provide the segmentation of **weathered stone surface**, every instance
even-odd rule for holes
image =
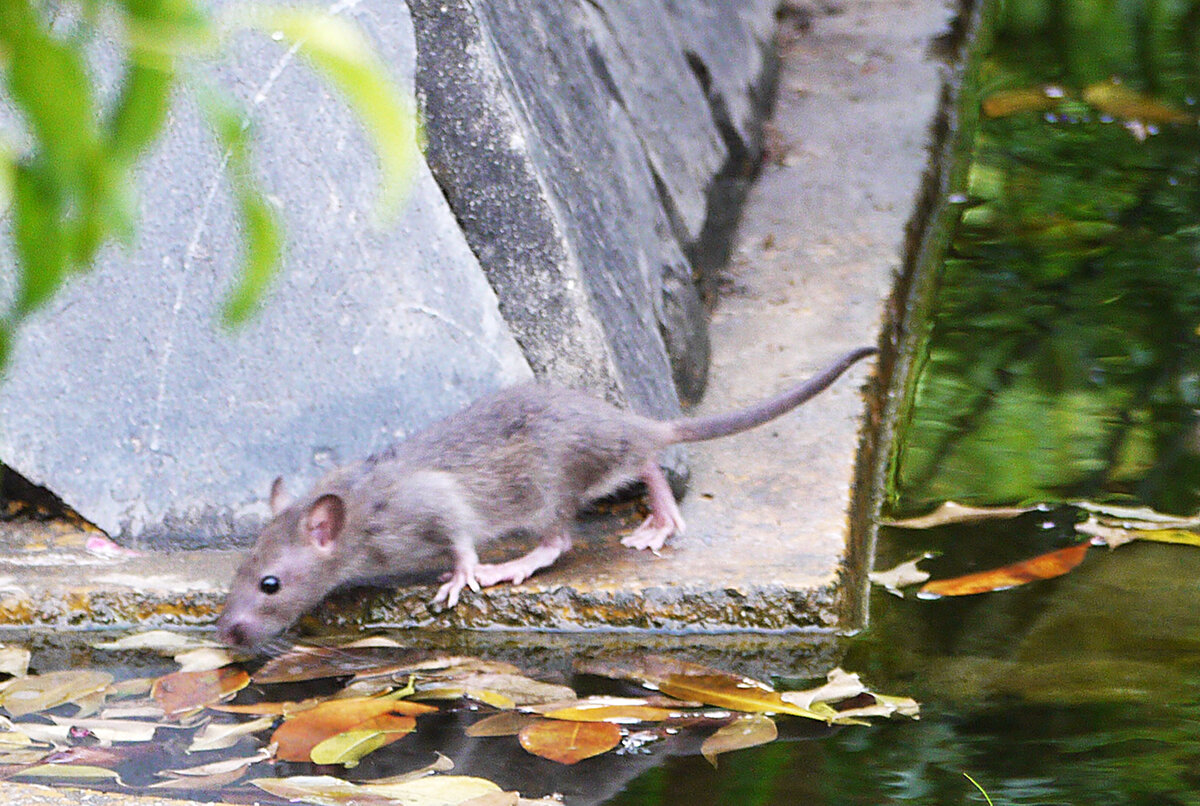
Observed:
[[[260,316],[236,334],[222,333],[214,316],[238,260],[239,242],[217,150],[191,102],[177,103],[166,138],[144,168],[141,230],[135,250],[107,252],[93,273],[76,282],[21,334],[7,379],[0,387],[0,458],[27,478],[48,488],[110,534],[152,541],[210,542],[248,533],[266,511],[262,502],[272,478],[279,472],[305,482],[328,465],[376,450],[487,391],[528,376],[529,368],[497,309],[496,301],[439,190],[422,164],[417,171],[409,204],[399,219],[374,229],[369,223],[377,180],[373,155],[354,116],[306,66],[263,36],[238,40],[220,80],[242,97],[256,125],[263,186],[283,209],[289,248],[285,267]],[[399,78],[411,82],[414,47],[406,6],[377,0],[352,7]]]
[[[497,0],[440,2],[413,0],[418,40],[418,85],[424,101],[431,142],[431,162],[500,298],[506,316],[528,300],[523,278],[529,272],[572,289],[580,283],[610,352],[613,388],[640,409],[661,416],[680,410],[663,339],[662,278],[691,272],[667,218],[644,152],[625,108],[618,102],[592,54],[595,34],[591,18],[580,3],[549,0]],[[528,162],[532,182],[476,184],[471,163],[493,158],[501,164],[515,151]],[[529,329],[512,322],[537,372],[562,377],[532,356],[545,351],[560,361],[569,360],[556,345],[542,349],[532,342],[555,334],[535,330],[542,318],[532,318]],[[557,237],[562,248],[537,252],[531,266],[522,239],[525,228]],[[521,226],[511,229],[517,242],[492,235],[515,215]],[[467,95],[463,80],[481,83],[490,90]],[[704,324],[686,319],[692,328]]]

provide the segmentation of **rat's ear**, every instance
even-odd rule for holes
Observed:
[[[341,498],[331,493],[318,498],[310,507],[304,521],[306,531],[313,543],[319,548],[329,550],[341,534],[345,518],[345,505]]]
[[[272,516],[277,515],[291,503],[291,498],[285,488],[283,477],[279,476],[273,481],[270,492],[269,503]]]

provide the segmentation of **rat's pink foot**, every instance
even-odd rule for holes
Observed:
[[[571,547],[571,537],[564,531],[543,540],[541,544],[525,555],[517,559],[497,564],[482,564],[476,570],[476,578],[482,586],[486,587],[506,581],[516,584],[521,583],[536,571],[552,564],[562,553]]]
[[[666,539],[677,533],[681,534],[686,530],[686,525],[680,513],[666,478],[657,463],[652,461],[642,468],[641,478],[647,486],[651,515],[631,534],[622,539],[622,544],[635,549],[648,549],[655,553],[662,547]]]
[[[468,549],[461,552],[456,551],[456,561],[454,570],[447,576],[443,577],[446,581],[439,589],[431,603],[436,604],[444,602],[447,608],[452,608],[459,602],[459,595],[465,586],[478,593],[481,589],[480,584],[477,578],[477,572],[480,568],[475,551]]]

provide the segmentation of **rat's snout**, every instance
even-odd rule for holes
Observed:
[[[244,621],[233,618],[227,609],[217,621],[217,638],[225,645],[236,648],[248,648],[253,642],[251,631],[248,624]]]

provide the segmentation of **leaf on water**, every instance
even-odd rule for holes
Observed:
[[[634,724],[644,722],[658,722],[665,721],[679,715],[680,711],[648,705],[644,700],[629,699],[624,701],[615,701],[619,698],[596,697],[598,698],[585,698],[566,703],[558,702],[540,706],[534,706],[530,710],[546,718],[570,721],[599,722],[612,722],[618,724]]]
[[[54,764],[43,764],[21,770],[13,777],[24,777],[68,781],[88,781],[111,780],[122,783],[118,774],[112,770],[96,766],[52,763]]]
[[[124,699],[134,697],[148,696],[153,688],[154,678],[135,678],[112,683],[106,689],[106,693],[109,699]]]
[[[103,709],[98,716],[104,719],[153,719],[160,720],[166,718],[162,708],[156,702],[148,701],[143,704],[132,704],[113,706]]]
[[[508,792],[501,791],[486,794],[464,802],[459,806],[519,806],[523,803],[535,803],[531,801],[523,801],[518,792]],[[561,806],[561,801],[546,798],[543,802]]]
[[[49,717],[56,725],[89,731],[104,743],[119,742],[147,742],[154,738],[157,728],[179,728],[179,726],[153,722],[146,722],[127,719],[108,719],[51,716]]]
[[[0,673],[6,673],[15,677],[23,677],[27,675],[31,653],[29,649],[21,646],[7,645],[0,644]]]
[[[446,694],[452,691],[460,692],[451,696],[468,696],[499,708],[508,708],[575,699],[575,691],[567,686],[542,682],[517,673],[468,671],[460,674],[439,675],[436,680],[423,687],[419,687],[417,697],[423,697],[439,690]]]
[[[186,650],[220,646],[214,642],[191,635],[186,635],[163,630],[151,630],[130,635],[117,640],[92,644],[93,648],[112,651],[133,650],[151,650],[167,654],[173,654]]]
[[[0,693],[0,703],[11,716],[18,717],[50,709],[68,702],[72,702],[104,689],[112,682],[112,674],[89,670],[68,670],[12,679]]]
[[[808,709],[789,703],[769,685],[748,677],[725,672],[702,665],[655,655],[635,656],[627,655],[602,660],[594,659],[576,662],[576,669],[581,672],[609,677],[634,680],[680,700],[692,701],[737,711],[763,713],[780,713],[827,721],[833,717],[833,711],[827,707]]]
[[[982,102],[981,107],[984,114],[990,118],[1004,117],[1025,112],[1041,112],[1056,108],[1067,94],[1063,88],[1055,85],[1045,85],[1038,87],[1030,87],[997,91],[987,96]]]
[[[189,776],[172,778],[150,784],[147,788],[152,789],[181,790],[220,790],[237,782],[247,773],[247,768],[239,768],[225,772],[215,773],[205,776]]]
[[[52,749],[47,747],[23,749],[8,749],[0,744],[0,766],[14,765],[23,766],[35,765],[44,761]]]
[[[605,753],[617,746],[621,742],[622,732],[618,725],[606,722],[576,722],[542,719],[521,729],[518,736],[521,746],[529,753],[566,765],[574,764],[584,759]]]
[[[961,596],[1003,590],[1025,584],[1032,581],[1053,578],[1068,573],[1082,562],[1090,544],[1085,542],[1044,554],[1007,566],[944,580],[935,580],[924,585],[918,593],[918,598],[935,598],[943,596]]]
[[[1098,110],[1121,120],[1149,123],[1178,124],[1189,124],[1195,122],[1195,117],[1187,113],[1114,81],[1105,81],[1090,85],[1083,90],[1083,99]]]
[[[953,524],[969,523],[1000,519],[1009,519],[1033,511],[1036,507],[976,507],[964,505],[951,501],[947,501],[933,511],[923,516],[899,520],[884,520],[879,523],[887,526],[910,529],[926,529]]]
[[[277,797],[295,801],[336,806],[352,803],[364,806],[394,806],[399,803],[405,806],[457,806],[478,797],[501,791],[499,786],[485,779],[465,776],[436,775],[398,784],[355,784],[330,776],[298,776],[286,778],[266,778],[254,779],[248,782]]]
[[[275,721],[274,717],[265,716],[247,722],[222,724],[214,723],[209,723],[196,734],[186,752],[191,753],[215,750],[227,749],[234,746],[244,737],[271,728]]]
[[[270,759],[274,751],[274,747],[266,746],[249,756],[218,761],[192,767],[160,770],[157,774],[161,776],[180,777],[203,777],[244,770],[253,764]]]
[[[1162,513],[1148,507],[1127,507],[1084,501],[1076,501],[1071,504],[1095,515],[1108,526],[1118,526],[1128,529],[1159,529],[1168,528],[1179,529],[1200,528],[1200,516],[1184,517]]]
[[[1113,549],[1136,540],[1195,546],[1200,546],[1200,534],[1192,528],[1162,528],[1158,526],[1113,526],[1103,523],[1093,515],[1085,522],[1076,525],[1076,530],[1093,538],[1093,542],[1099,542]]]
[[[192,672],[213,671],[232,664],[237,660],[232,653],[223,648],[210,647],[193,649],[175,655],[174,659],[181,667],[179,671],[186,672]]]
[[[839,719],[861,717],[891,717],[895,715],[907,716],[913,719],[919,719],[919,704],[911,698],[885,695],[872,693],[871,697],[875,700],[874,704],[842,710],[838,711]]]
[[[351,729],[325,739],[312,748],[309,755],[312,762],[319,764],[341,764],[348,768],[356,766],[361,759],[370,753],[398,740],[415,729],[416,721],[412,716],[385,714],[367,720]]]
[[[536,716],[509,711],[500,713],[489,716],[471,724],[466,730],[466,735],[477,738],[486,737],[512,736],[518,734],[522,728],[538,720]]]
[[[376,698],[357,698],[353,699],[327,701],[292,716],[276,729],[269,741],[278,745],[276,758],[287,761],[309,761],[313,747],[328,738],[360,726],[367,721],[385,714],[410,717],[438,710],[433,707],[411,702]]]
[[[224,667],[219,669],[199,672],[177,672],[158,678],[153,685],[151,694],[161,706],[168,717],[176,717],[229,698],[248,685],[250,678],[245,671],[237,667]]]
[[[839,667],[827,672],[827,682],[821,686],[809,690],[784,692],[780,695],[784,700],[803,708],[810,708],[813,704],[823,702],[833,702],[850,699],[866,692],[867,688],[857,673],[847,673]]]
[[[778,735],[776,723],[767,716],[760,714],[747,714],[739,717],[729,724],[720,728],[702,743],[700,753],[713,767],[717,767],[717,756],[723,753],[762,745],[774,741]]]
[[[391,647],[322,647],[299,645],[265,664],[253,675],[253,681],[259,685],[280,683],[303,682],[322,678],[355,675],[362,677],[403,674],[427,668],[444,668],[458,660],[469,660],[440,653],[416,650],[397,651]]]
[[[882,586],[890,593],[903,598],[904,594],[900,589],[912,585],[924,582],[930,578],[930,574],[918,568],[918,563],[935,555],[931,552],[926,552],[918,557],[901,563],[888,570],[869,572],[868,578],[871,583]]]
[[[323,701],[316,698],[312,698],[301,701],[263,702],[251,704],[215,704],[207,706],[209,710],[227,713],[250,715],[265,715],[289,717],[302,711],[313,708]]]
[[[362,782],[375,785],[404,783],[439,772],[447,772],[455,768],[454,762],[443,754],[435,751],[435,761],[425,766],[409,772],[378,779],[373,779]]]

